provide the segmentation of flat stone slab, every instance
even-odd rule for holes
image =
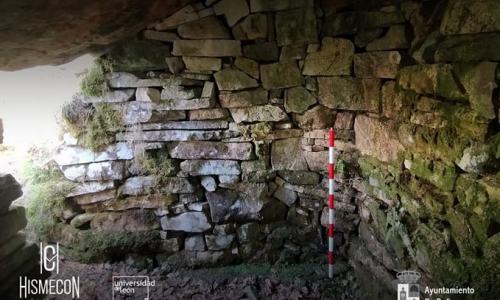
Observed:
[[[75,146],[77,147],[72,146],[68,147],[64,146],[58,149],[54,159],[59,166],[65,166],[70,165],[83,164],[95,162],[109,161],[116,160],[128,160],[134,157],[132,147],[127,143],[117,143],[117,144],[108,146],[106,149],[100,152],[93,152],[92,150],[81,147]]]
[[[163,230],[181,231],[188,232],[204,232],[208,230],[212,227],[208,220],[207,216],[202,212],[187,212],[177,216],[171,217],[166,216],[161,218],[161,226]]]
[[[289,139],[277,140],[272,144],[271,149],[271,162],[273,170],[296,170],[298,171],[303,170],[307,171],[308,169],[307,164],[301,149],[301,138],[291,138]]]
[[[237,175],[241,174],[241,170],[239,165],[237,161],[227,160],[186,160],[180,164],[181,170],[188,173],[193,176],[208,175]]]
[[[237,69],[232,69],[228,68],[220,71],[214,74],[215,79],[219,90],[223,91],[225,90],[229,91],[240,90],[259,86],[256,80],[245,73]]]
[[[240,41],[232,40],[175,40],[173,47],[172,54],[176,56],[191,56],[214,57],[226,57],[235,56],[233,57],[241,56],[241,46]]]
[[[170,157],[178,159],[210,159],[245,160],[251,159],[253,155],[253,145],[250,143],[225,143],[219,142],[197,141],[191,141],[189,142],[181,142],[174,147],[170,152]]]
[[[264,105],[269,103],[268,98],[268,91],[261,88],[256,89],[237,92],[227,93],[219,93],[219,100],[222,107],[229,108],[237,108]]]
[[[117,212],[104,212],[95,214],[91,222],[91,228],[98,231],[117,232],[125,231],[130,232],[146,231],[158,229],[161,226],[152,211],[138,210],[131,210],[133,211]]]
[[[236,123],[249,122],[277,122],[286,120],[288,117],[284,110],[277,106],[269,105],[265,105],[263,106],[257,106],[242,108],[234,108],[230,109],[231,114],[233,118]]]
[[[86,103],[109,103],[126,102],[130,100],[134,95],[135,91],[134,89],[123,89],[119,90],[114,90],[106,92],[103,96],[99,97],[95,97],[83,96],[82,94],[81,100]]]
[[[379,108],[379,96],[381,83],[380,79],[364,79],[345,77],[318,77],[319,93],[319,103],[329,108],[336,109],[357,110],[377,112]]]
[[[155,106],[155,109],[160,111],[165,110],[194,110],[207,108],[211,108],[213,105],[212,99],[208,98],[195,98],[190,100],[182,99],[166,99],[161,101],[161,103]]]
[[[170,129],[191,130],[198,130],[221,129],[228,129],[228,121],[179,121],[177,122],[153,123],[144,124],[141,126],[142,130],[157,130]]]
[[[321,47],[319,51],[310,53],[307,56],[305,60],[303,72],[304,75],[321,76],[346,75],[350,75],[354,54],[354,44],[348,39],[325,37],[322,41]]]
[[[221,140],[224,135],[222,131],[218,130],[210,130],[206,131],[196,130],[159,130],[155,131],[143,131],[139,137],[137,134],[128,132],[124,133],[117,133],[117,139],[123,141],[143,141],[150,142],[179,141],[202,140]]]
[[[74,181],[82,182],[87,181],[98,181],[115,180],[119,180],[123,179],[124,173],[124,163],[121,161],[107,161],[103,162],[91,163],[87,165],[78,165],[66,166],[62,167],[63,175],[68,179]]]

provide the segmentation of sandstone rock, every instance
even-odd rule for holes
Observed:
[[[211,108],[213,105],[212,99],[208,98],[196,98],[194,99],[188,99],[190,100],[182,99],[168,99],[162,100],[160,104],[156,106],[156,109],[160,111],[165,110],[194,110],[207,108]]]
[[[219,182],[222,184],[234,184],[238,182],[240,180],[238,175],[220,175],[219,178]]]
[[[88,149],[80,147],[68,147],[64,146],[58,149],[54,157],[54,159],[59,166],[63,166],[107,161],[116,160],[128,160],[134,157],[133,151],[130,145],[126,143],[116,143],[118,144],[111,145],[107,147],[101,152],[94,152]]]
[[[256,106],[241,108],[231,108],[230,112],[233,118],[236,123],[249,122],[277,122],[282,121],[287,119],[287,115],[280,107],[271,105],[266,105],[262,106]]]
[[[187,172],[193,176],[208,175],[239,175],[241,172],[240,167],[237,161],[225,160],[186,160],[180,164],[181,170]]]
[[[113,212],[99,213],[95,214],[91,222],[91,227],[93,230],[113,232],[120,231],[134,232],[154,230],[159,228],[159,223],[153,212],[138,210],[132,210],[134,211],[118,212]]]
[[[156,103],[160,102],[160,96],[161,94],[159,90],[154,88],[149,88],[145,87],[147,88],[137,88],[136,92],[135,93],[136,101],[141,101],[152,102]]]
[[[224,15],[229,26],[232,27],[241,19],[249,14],[249,8],[247,2],[244,0],[224,0],[217,2],[214,6],[214,10],[217,15]]]
[[[387,125],[378,120],[362,115],[357,115],[354,126],[356,137],[356,146],[362,154],[374,156],[380,160],[386,162],[390,162],[396,159],[399,152],[405,149],[403,147],[397,139],[398,138],[393,137],[393,133]]]
[[[206,235],[205,237],[207,248],[210,250],[221,250],[226,249],[231,246],[232,243],[235,238],[235,234],[229,234],[227,235]]]
[[[188,142],[181,142],[169,151],[172,158],[183,159],[219,159],[242,160],[247,160],[252,158],[252,143],[229,143],[213,142],[192,141]]]
[[[185,240],[184,249],[188,251],[202,251],[206,250],[205,242],[203,236],[204,235],[192,235],[194,236],[187,237]]]
[[[300,60],[305,58],[306,54],[306,45],[302,45],[298,44],[300,45],[288,45],[283,47],[281,52],[280,59],[281,60]]]
[[[133,72],[157,70],[163,70],[167,68],[165,57],[169,55],[170,50],[168,46],[160,42],[147,40],[133,40],[121,43],[112,48],[105,56],[111,61],[113,70],[117,72]]]
[[[213,108],[209,109],[205,109],[191,110],[189,112],[189,119],[192,120],[210,120],[223,119],[228,118],[229,114],[228,110],[220,108]]]
[[[278,140],[273,143],[271,149],[271,162],[273,170],[294,170],[298,171],[303,170],[307,170],[307,164],[302,152],[300,145],[300,138],[293,138],[289,139]]]
[[[322,41],[321,49],[317,52],[312,52],[307,55],[302,73],[305,75],[319,76],[342,75],[351,75],[351,69],[354,53],[354,45],[350,40],[338,38],[325,37]]]
[[[82,227],[87,224],[91,222],[95,215],[94,213],[83,213],[73,218],[70,223],[73,227],[78,228]]]
[[[221,129],[228,129],[228,121],[170,121],[172,122],[158,123],[150,123],[142,125],[142,130],[148,131],[151,130],[174,129],[185,130],[196,129],[200,130]]]
[[[187,39],[230,39],[229,31],[223,23],[219,19],[214,16],[210,16],[191,22],[180,25],[177,29],[178,33],[182,38]]]
[[[6,213],[1,215],[0,222],[0,243],[3,244],[12,237],[19,231],[25,228],[27,224],[24,207],[12,205]]]
[[[404,25],[394,25],[389,28],[386,34],[382,37],[372,41],[366,45],[366,50],[369,51],[390,50],[405,49],[409,48],[410,44],[406,36],[405,27]]]
[[[284,170],[286,171],[280,171],[278,172],[279,176],[289,183],[299,185],[314,185],[319,183],[320,178],[318,174],[314,172],[304,171],[290,171]]]
[[[253,183],[242,182],[229,185],[220,184],[219,187],[226,188],[236,191],[238,194],[238,199],[228,208],[231,213],[229,218],[237,221],[252,220],[264,220],[271,221],[281,217],[283,213],[282,207],[274,205],[278,201],[271,201],[269,186],[265,183]]]
[[[239,198],[238,194],[230,190],[222,189],[215,192],[210,192],[206,193],[206,197],[210,207],[211,218],[213,222],[218,223],[229,221],[237,212],[237,207],[232,206]]]
[[[371,42],[382,35],[384,29],[380,28],[375,28],[373,29],[369,29],[363,30],[357,33],[355,37],[354,42],[356,46],[361,48],[365,47]]]
[[[275,89],[291,87],[297,86],[303,84],[303,79],[297,66],[296,62],[292,61],[285,61],[277,63],[264,65],[260,66],[262,84],[265,89]]]
[[[165,230],[179,231],[190,232],[204,232],[208,230],[212,227],[208,220],[206,216],[203,212],[187,212],[177,216],[171,217],[164,216],[160,220],[162,229]]]
[[[114,189],[110,189],[112,190],[107,190],[94,193],[75,196],[73,198],[76,203],[83,206],[102,202],[105,202],[116,199],[116,190]]]
[[[314,171],[321,171],[325,170],[325,162],[328,161],[328,151],[324,151],[312,152],[305,151],[303,154],[308,166],[309,170]],[[335,155],[334,158],[336,157]]]
[[[382,87],[382,115],[388,118],[399,120],[408,120],[410,115],[411,105],[414,97],[407,92],[398,90],[394,81],[387,81]]]
[[[268,31],[267,16],[264,14],[253,14],[248,16],[242,21],[233,27],[232,31],[235,39],[240,40],[253,40],[261,38],[266,39]]]
[[[182,24],[193,21],[197,20],[199,18],[198,14],[192,5],[187,5],[181,9],[177,11],[173,14],[155,25],[155,29],[160,31],[164,30],[173,29],[177,27]]]
[[[151,189],[155,187],[156,183],[156,178],[153,176],[140,176],[136,177],[132,177],[128,178],[120,188],[121,194],[126,195],[138,195],[145,194],[149,193]]]
[[[287,90],[286,93],[285,108],[287,112],[303,113],[305,111],[311,106],[317,102],[316,98],[303,87],[295,87]]]
[[[249,90],[244,91],[229,93],[220,93],[219,98],[221,106],[225,108],[234,108],[249,107],[259,105],[264,105],[268,103],[268,91],[261,88]]]
[[[130,125],[139,123],[143,123],[148,121],[152,118],[153,114],[153,104],[150,102],[136,101],[132,101],[123,104],[118,107],[121,112],[121,118],[122,124],[126,125]]]
[[[185,130],[160,130],[158,131],[149,131],[143,132],[139,138],[136,134],[127,132],[117,134],[117,139],[124,141],[138,141],[151,142],[174,141],[204,140],[220,140],[222,137],[222,132],[213,130],[207,131]]]
[[[281,186],[276,189],[276,190],[272,196],[276,198],[285,204],[290,207],[291,206],[296,202],[298,198],[296,192],[294,192],[294,191]]]
[[[300,115],[299,114],[293,115],[299,127],[305,130],[310,130],[327,128],[332,126],[334,122],[334,115],[333,111],[323,106],[318,105]]]
[[[287,0],[250,0],[250,7],[252,12],[257,12],[276,11],[292,9],[294,8],[310,6],[311,2],[304,0],[297,0],[293,1]]]
[[[90,212],[115,211],[123,211],[133,209],[158,209],[163,210],[178,200],[177,195],[169,194],[147,194],[149,195],[128,197],[121,199],[117,199],[115,198],[105,202],[99,202],[94,204],[86,205],[81,206],[85,211]]]
[[[251,59],[243,57],[237,57],[235,61],[234,62],[234,66],[252,77],[256,79],[259,79],[259,64],[255,61]]]
[[[379,101],[380,79],[364,79],[337,77],[318,77],[319,91],[319,103],[329,108],[335,109],[358,110],[374,112],[378,112],[379,106]]]
[[[195,56],[218,57],[237,56],[241,56],[241,46],[239,41],[233,40],[176,40],[173,47],[172,54],[176,56]]]
[[[452,66],[448,64],[435,64],[431,65],[415,65],[406,67],[400,70],[398,79],[398,83],[402,88],[412,90],[420,94],[431,94],[454,100],[465,100],[465,96],[461,91],[456,81],[452,71]]]
[[[225,69],[214,74],[215,79],[217,83],[219,90],[230,90],[228,91],[238,90],[255,87],[259,86],[255,79],[252,78],[243,72],[235,69]]]
[[[125,72],[113,72],[106,74],[107,80],[108,78],[108,83],[111,88],[127,88],[150,87],[161,87],[170,81],[162,78],[152,78],[142,79],[138,77],[133,74]]]
[[[183,57],[184,64],[186,68],[189,72],[204,72],[217,71],[221,69],[221,59],[219,58],[205,57]]]
[[[11,203],[18,198],[22,196],[23,192],[21,186],[12,175],[8,174],[0,174],[0,215],[7,211]]]
[[[485,0],[470,2],[462,0],[449,2],[444,14],[440,29],[441,33],[446,35],[465,34],[500,31],[500,21],[498,17],[500,13],[500,6],[498,2],[493,0]]]
[[[101,162],[93,163],[86,165],[80,165],[63,167],[62,171],[63,171],[65,177],[70,180],[82,182],[85,181],[115,180],[119,180],[123,179],[124,171],[124,166],[123,162],[111,161],[107,161],[105,162]]]
[[[178,35],[176,33],[172,32],[166,32],[151,30],[144,30],[142,33],[143,38],[149,40],[154,40],[166,42],[172,42],[175,40],[179,39]]]
[[[200,182],[203,187],[206,191],[211,192],[215,191],[217,187],[217,184],[214,178],[210,176],[203,176]]]
[[[400,66],[401,60],[401,54],[397,51],[380,51],[376,52],[372,52],[357,54],[354,57],[354,72],[356,77],[365,78],[395,78]]]
[[[132,89],[124,89],[120,90],[115,90],[109,91],[104,93],[104,95],[99,97],[91,96],[87,96],[81,95],[81,100],[86,103],[109,103],[126,102],[130,100],[133,96],[134,94],[134,90]]]
[[[313,8],[308,8],[304,9],[296,9],[277,12],[275,17],[276,29],[276,39],[279,46],[294,44],[307,44],[317,42],[318,36],[316,25],[316,15]]]
[[[271,42],[264,42],[256,44],[251,44],[243,46],[243,53],[245,57],[261,62],[270,62],[277,61],[279,57],[279,49],[275,41]]]
[[[268,182],[275,178],[275,172],[271,170],[267,170],[267,162],[260,160],[254,161],[246,161],[241,163],[242,175],[242,182]]]
[[[80,195],[91,194],[100,192],[112,189],[114,188],[114,182],[112,181],[100,181],[98,182],[90,182],[82,183],[78,185],[74,188],[72,190],[68,195],[65,196],[69,197],[80,196]]]
[[[354,116],[352,113],[348,112],[340,112],[336,114],[334,129],[339,130],[348,130],[353,129],[354,121]]]

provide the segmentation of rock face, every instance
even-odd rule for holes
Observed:
[[[24,28],[30,28],[21,33],[15,30],[6,31],[1,34],[1,41],[10,41],[1,44],[0,59],[0,70],[14,70],[42,64],[60,64],[70,60],[88,51],[92,51],[100,47],[105,47],[113,43],[134,35],[156,19],[167,16],[181,8],[186,1],[176,0],[166,2],[162,1],[149,0],[147,1],[132,1],[125,4],[118,1],[105,2],[99,1],[84,2],[68,6],[58,2],[52,2],[43,6],[36,5],[30,1],[21,2],[17,1],[4,1],[0,6],[3,27],[13,28],[22,23]],[[22,21],[18,18],[22,17]]]
[[[161,217],[161,225],[162,229],[167,230],[179,231],[190,232],[202,232],[206,231],[211,228],[211,226],[205,214],[201,212],[187,212],[180,215],[173,217]]]
[[[181,142],[170,151],[170,155],[172,158],[183,159],[218,159],[241,160],[247,160],[252,158],[252,144],[248,143],[228,143],[210,142],[195,141],[191,142]]]

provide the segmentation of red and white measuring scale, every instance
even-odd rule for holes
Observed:
[[[334,255],[333,251],[334,239],[334,225],[335,217],[334,194],[334,154],[335,134],[334,130],[330,127],[328,138],[329,149],[328,176],[328,186],[329,190],[328,197],[329,217],[328,220],[328,258],[329,278],[333,278],[333,273]]]

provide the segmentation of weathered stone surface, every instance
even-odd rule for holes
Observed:
[[[250,242],[253,241],[260,240],[262,237],[261,229],[258,223],[248,223],[240,226],[237,230],[238,239],[240,243]]]
[[[0,243],[2,244],[6,241],[12,237],[19,231],[23,229],[27,224],[24,207],[18,206],[13,205],[0,219]]]
[[[400,24],[405,22],[405,19],[403,15],[400,11],[365,11],[363,12],[349,12],[333,14],[326,17],[323,26],[322,33],[327,36],[350,35],[362,30],[383,27],[388,27],[395,24]]]
[[[327,128],[332,126],[334,122],[334,112],[324,106],[318,105],[307,111],[302,114],[298,114],[294,115],[294,117],[300,128],[306,130],[310,130]]]
[[[404,149],[397,138],[393,137],[393,133],[389,127],[389,126],[376,119],[368,117],[364,115],[357,115],[354,126],[356,137],[356,146],[362,154],[374,156],[380,160],[386,162],[390,162],[396,159],[399,152]]]
[[[108,83],[111,88],[121,88],[119,89],[127,88],[150,87],[161,87],[168,83],[171,79],[170,77],[166,78],[148,78],[144,79],[140,78],[133,74],[125,72],[114,72],[106,74],[107,80],[108,78]]]
[[[328,151],[322,151],[314,152],[304,151],[303,154],[309,168],[309,170],[314,171],[321,171],[325,170],[325,161],[328,161]]]
[[[253,154],[252,150],[253,148],[251,143],[227,143],[215,142],[194,141],[190,142],[181,142],[169,151],[172,158],[183,159],[218,159],[241,160],[247,160],[252,158]]]
[[[445,191],[450,191],[453,189],[457,175],[456,176],[455,166],[438,161],[434,161],[416,156],[411,161],[405,160],[404,164],[407,169],[413,174],[418,177],[424,179],[441,189]]]
[[[235,234],[229,234],[227,235],[206,235],[205,237],[207,248],[210,250],[221,250],[229,248],[235,238]]]
[[[217,120],[211,121],[205,120],[207,121],[172,121],[161,123],[148,123],[141,126],[142,130],[148,131],[151,130],[173,129],[188,130],[199,130],[222,129],[228,129],[228,121]]]
[[[116,160],[128,160],[134,158],[133,150],[129,144],[125,143],[117,143],[109,146],[104,150],[100,152],[94,152],[88,149],[80,147],[73,147],[75,146],[68,147],[64,146],[58,149],[56,155],[55,153],[54,159],[58,165],[63,166],[78,164],[84,164],[89,163]]]
[[[220,70],[222,65],[221,60],[220,58],[206,57],[183,57],[184,64],[186,68],[189,72],[203,72],[218,71]]]
[[[88,96],[81,95],[80,99],[84,102],[87,103],[109,103],[126,102],[130,100],[133,96],[134,94],[134,90],[132,89],[123,89],[119,90],[115,90],[109,91],[104,93],[104,95],[100,97]]]
[[[470,2],[463,0],[458,0],[449,2],[444,14],[440,29],[441,33],[446,35],[465,34],[500,31],[500,20],[498,16],[500,13],[500,4],[494,0],[483,0]]]
[[[276,29],[276,39],[279,46],[294,44],[307,44],[317,42],[318,36],[316,25],[316,16],[313,8],[309,8],[305,9],[296,9],[278,12],[275,17]]]
[[[282,47],[282,50],[280,56],[280,60],[300,60],[305,58],[306,54],[306,49],[307,49],[306,45],[302,45],[298,44],[300,45],[289,45]]]
[[[319,91],[319,103],[327,107],[335,109],[336,108],[350,110],[357,110],[377,112],[379,108],[380,79],[362,79],[338,77],[318,77]]]
[[[405,49],[409,48],[409,44],[410,45],[405,32],[406,29],[404,25],[394,25],[389,28],[387,32],[383,37],[376,39],[372,41],[366,45],[366,50],[371,51],[390,50]]]
[[[266,38],[268,31],[267,16],[264,14],[253,14],[248,16],[242,21],[233,27],[232,31],[234,36],[237,40],[253,40],[261,38]]]
[[[116,211],[123,211],[133,209],[166,209],[170,205],[178,201],[177,195],[171,194],[149,194],[147,195],[139,196],[135,195],[131,197],[127,197],[122,199],[113,199],[110,201],[102,202],[98,202],[94,204],[87,205],[83,205],[82,208],[89,212]]]
[[[168,69],[172,74],[177,75],[181,73],[185,68],[184,61],[183,63],[182,57],[178,57],[174,56],[172,57],[168,57],[165,59],[168,67]]]
[[[492,165],[492,160],[493,158],[490,151],[490,147],[486,145],[480,146],[472,146],[465,149],[461,158],[455,162],[459,168],[466,172],[471,173],[481,174],[486,171],[488,167]]]
[[[225,69],[214,74],[215,79],[219,90],[227,90],[231,91],[244,89],[248,88],[257,87],[258,85],[257,81],[249,76],[245,73],[239,70],[235,69]]]
[[[286,188],[281,186],[279,186],[274,193],[273,196],[288,206],[291,206],[298,200],[297,193],[292,190]]]
[[[259,64],[255,61],[251,59],[243,57],[237,57],[235,61],[234,62],[234,66],[252,77],[256,79],[259,79],[259,74],[260,76],[259,69]]]
[[[280,107],[271,105],[266,105],[262,106],[256,106],[241,108],[231,108],[230,112],[233,118],[236,123],[249,122],[275,122],[282,121],[287,119],[287,115]]]
[[[435,64],[431,65],[415,65],[406,67],[400,70],[398,78],[398,83],[402,88],[412,90],[420,94],[430,94],[456,100],[464,100],[465,96],[461,91],[456,81],[452,71],[452,66],[448,64]]]
[[[87,165],[83,165],[67,166],[62,168],[65,177],[70,180],[75,181],[83,182],[84,181],[117,180],[123,179],[124,171],[124,166],[123,162],[117,161],[107,161],[103,162],[92,163]]]
[[[235,108],[248,107],[268,104],[268,91],[261,88],[249,90],[244,91],[229,93],[220,93],[219,98],[221,106],[225,108]]]
[[[219,182],[222,184],[234,184],[240,181],[240,179],[238,175],[220,175],[219,178]]]
[[[212,99],[208,98],[196,98],[194,99],[188,99],[190,100],[182,99],[168,99],[162,100],[160,104],[158,104],[155,108],[160,111],[165,110],[192,110],[208,108],[212,107],[213,103]]]
[[[139,176],[137,177],[132,177],[128,178],[125,182],[120,188],[120,192],[124,195],[137,195],[146,194],[155,187],[156,183],[156,178],[153,176]]]
[[[302,152],[301,147],[301,138],[292,138],[288,139],[278,140],[273,143],[271,149],[271,162],[273,170],[294,170],[298,171],[303,170],[307,170],[307,164]]]
[[[206,250],[205,242],[203,236],[204,235],[196,235],[188,237],[185,240],[184,249],[188,251],[202,251]]]
[[[237,56],[241,56],[241,46],[239,41],[233,40],[176,40],[173,47],[172,54],[178,56],[195,56],[218,57]]]
[[[70,197],[96,193],[112,189],[114,188],[114,182],[112,181],[100,181],[98,182],[90,182],[82,183],[73,188],[69,194],[67,194],[67,197]]]
[[[23,192],[21,186],[12,175],[8,174],[0,174],[0,214],[7,211],[11,203],[18,198],[22,196]]]
[[[160,31],[175,28],[180,25],[189,22],[197,20],[199,18],[198,14],[192,5],[186,5],[186,6],[172,14],[172,15],[159,22],[155,25],[155,29]]]
[[[245,57],[258,61],[263,62],[270,62],[277,61],[279,57],[279,49],[275,41],[270,42],[264,42],[256,44],[251,44],[243,46],[243,53]]]
[[[151,102],[137,101],[131,101],[117,106],[121,113],[121,120],[123,125],[129,125],[146,122],[152,118],[153,114],[153,105]]]
[[[160,183],[155,176],[140,176],[136,177],[131,177],[126,180],[124,184],[120,187],[120,191],[122,195],[134,195],[132,196],[150,194],[154,190],[161,190],[167,193],[176,194],[181,193],[192,193],[196,190],[189,180],[185,178],[173,177],[166,177],[162,178]],[[161,186],[158,184],[161,183]]]
[[[91,222],[95,215],[94,213],[85,213],[78,215],[72,219],[70,223],[73,227],[78,228],[79,228]]]
[[[278,175],[286,181],[292,184],[299,185],[314,185],[319,183],[320,178],[318,174],[314,172],[304,171],[291,171],[283,170],[285,171],[280,171],[279,170]]]
[[[365,78],[386,78],[390,79],[395,78],[400,66],[401,60],[401,54],[397,51],[376,51],[378,52],[373,52],[357,54],[354,57],[354,72],[356,77]]]
[[[202,212],[187,212],[180,215],[172,217],[168,217],[166,216],[161,218],[161,226],[163,230],[168,230],[190,232],[204,232],[208,230],[212,227],[209,222],[206,215]]]
[[[230,190],[222,189],[215,192],[210,192],[206,193],[206,197],[210,207],[211,217],[212,221],[216,223],[221,223],[230,220],[237,209],[237,207],[233,207],[233,205],[239,198],[238,194]]]
[[[187,39],[230,39],[230,34],[227,28],[219,19],[214,16],[210,16],[191,22],[181,25],[177,29],[178,33],[182,38]]]
[[[435,62],[448,62],[489,61],[487,60],[496,61],[500,60],[500,52],[495,50],[500,46],[500,34],[496,33],[482,33],[483,34],[448,36],[445,39],[436,45],[431,43],[430,47],[430,51],[434,52],[434,56],[433,58]]]
[[[258,12],[275,11],[286,10],[295,8],[304,7],[311,5],[311,2],[307,0],[297,0],[293,1],[287,0],[250,0],[250,7],[252,12]]]
[[[179,39],[178,35],[176,33],[172,32],[164,32],[153,30],[145,30],[142,32],[142,36],[144,39],[161,41],[166,42],[172,42],[175,40]]]
[[[217,187],[217,184],[215,180],[212,176],[203,176],[200,181],[201,184],[206,191],[211,192],[215,191]]]
[[[221,140],[223,135],[221,131],[217,131],[211,130],[207,131],[189,130],[160,130],[158,131],[149,131],[143,132],[139,137],[134,133],[126,132],[117,134],[117,139],[123,141],[138,141],[151,142],[174,141],[204,140]]]
[[[353,128],[354,121],[354,117],[353,113],[347,112],[340,112],[336,114],[334,129],[339,130],[349,130]]]
[[[354,45],[350,40],[338,38],[325,37],[322,41],[321,48],[319,51],[310,53],[307,55],[302,73],[305,75],[319,76],[344,75],[351,75],[351,68],[354,55]]]
[[[275,89],[292,87],[300,85],[303,83],[303,79],[295,61],[283,61],[278,63],[263,65],[260,66],[262,84],[265,89]]]
[[[382,87],[381,95],[382,99],[382,115],[388,118],[399,120],[408,120],[409,116],[410,116],[411,106],[414,97],[407,92],[398,90],[394,81],[387,81]]]
[[[135,95],[136,101],[142,101],[158,103],[159,102],[161,97],[160,96],[161,94],[159,90],[154,88],[149,88],[145,87],[147,88],[137,88]]]
[[[190,110],[189,113],[189,119],[192,120],[211,120],[224,119],[228,117],[229,113],[227,109],[217,108],[213,108],[209,109],[204,109]]]
[[[308,109],[311,106],[317,102],[316,98],[306,89],[303,87],[295,87],[289,89],[286,91],[285,110],[288,112],[302,113]]]
[[[241,172],[240,167],[237,161],[227,160],[186,160],[180,164],[181,170],[187,172],[193,176],[208,175],[239,175]]]
[[[111,51],[106,54],[106,57],[111,61],[113,70],[117,72],[135,72],[140,71],[161,70],[166,69],[167,65],[166,64],[165,58],[170,52],[169,46],[157,41],[143,40],[133,40],[121,43],[112,48]]]
[[[232,27],[241,19],[249,14],[249,8],[246,0],[223,0],[218,2],[214,6],[214,10],[217,15],[224,15],[229,26]]]
[[[357,47],[366,47],[366,45],[382,35],[384,29],[380,28],[375,28],[373,29],[369,29],[363,30],[357,33],[354,39],[354,42]]]
[[[95,230],[104,231],[125,231],[132,232],[153,230],[159,228],[159,224],[153,212],[138,210],[133,211],[119,212],[114,212],[98,213],[93,216],[91,223],[91,228]]]
[[[116,197],[116,190],[114,189],[109,189],[111,190],[106,190],[90,194],[86,194],[82,195],[74,196],[74,201],[79,205],[87,205],[114,200]]]

